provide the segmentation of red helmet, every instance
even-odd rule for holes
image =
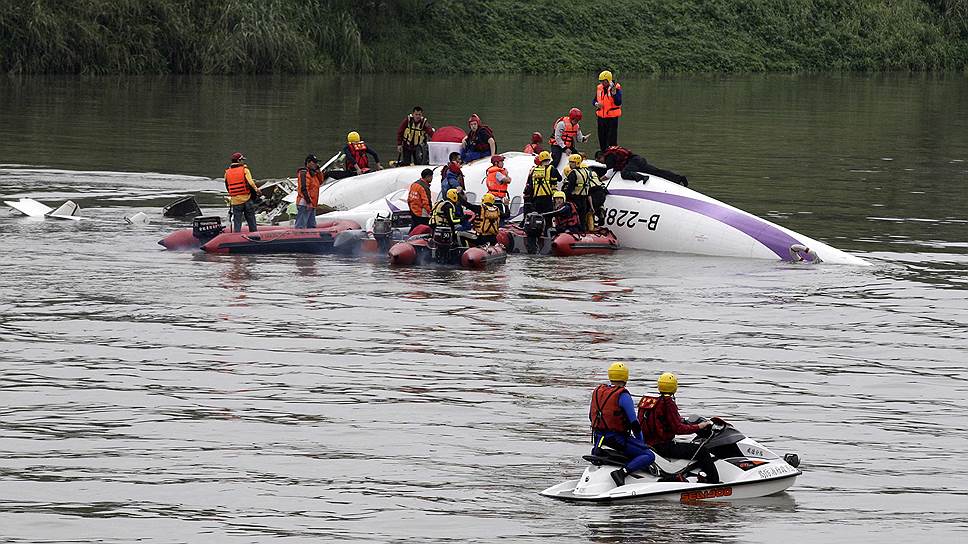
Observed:
[[[531,136],[531,142],[535,144],[540,144],[543,140],[543,138],[540,132],[533,132]]]
[[[480,127],[481,121],[479,117],[476,113],[474,113],[469,117],[468,121],[468,125],[472,122],[477,122]]]
[[[231,162],[236,163],[246,160],[245,156],[241,153],[240,152],[236,152],[231,155]]]
[[[505,160],[503,156],[501,155],[492,155],[490,159],[492,164],[496,164]]]
[[[569,117],[573,123],[582,119],[582,111],[578,108],[571,108],[569,112]]]

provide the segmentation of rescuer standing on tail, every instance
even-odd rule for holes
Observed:
[[[612,72],[605,70],[598,75],[599,82],[593,104],[596,109],[598,125],[598,138],[601,151],[604,151],[607,147],[617,145],[618,121],[622,114],[622,86],[613,80]]]

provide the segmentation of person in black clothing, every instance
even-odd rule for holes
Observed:
[[[596,153],[596,160],[604,164],[607,169],[620,172],[625,179],[640,181],[645,181],[643,174],[654,175],[684,186],[689,186],[687,177],[668,170],[661,169],[649,163],[643,156],[632,153],[629,149],[619,146],[611,146],[605,150]]]

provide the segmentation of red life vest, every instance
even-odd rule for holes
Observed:
[[[487,169],[486,182],[489,193],[493,194],[496,198],[501,199],[506,198],[508,193],[508,171],[495,165],[493,165]],[[505,176],[505,180],[502,182],[497,179],[497,174],[499,172]]]
[[[562,140],[564,144],[564,148],[573,148],[575,139],[579,129],[579,123],[572,123],[570,117],[564,116],[557,119],[553,125],[552,130],[552,136],[549,140],[549,145],[557,145],[554,136],[556,129],[558,123],[564,121],[564,130],[562,134]]]
[[[352,157],[353,163],[348,160],[346,162],[346,169],[351,170],[354,164],[364,171],[368,169],[368,156],[366,152],[368,148],[364,141],[349,143],[348,146],[350,153]]]
[[[619,403],[619,399],[626,390],[624,386],[617,387],[601,383],[593,392],[589,413],[589,417],[593,431],[610,431],[622,433],[627,432],[629,428],[629,423]]]
[[[597,116],[603,118],[609,118],[620,117],[622,114],[621,106],[615,104],[614,96],[605,91],[602,84],[598,84],[596,92],[596,100],[599,104],[599,107],[596,111]],[[621,91],[621,85],[614,83],[617,91]]]
[[[475,151],[487,151],[491,149],[488,140],[493,137],[493,131],[488,125],[481,125],[474,131],[468,131],[467,138],[467,147]]]
[[[573,202],[568,201],[564,204],[570,208],[571,212],[567,217],[563,217],[560,215],[555,215],[554,220],[556,227],[565,228],[571,227],[579,225],[579,218],[576,206]]]
[[[245,173],[246,173],[246,166],[243,164],[237,164],[229,167],[225,172],[225,181],[229,197],[249,195],[249,188]]]
[[[529,144],[523,148],[523,152],[526,153],[536,154],[540,153],[543,149],[540,144],[536,143],[531,143],[533,144]]]
[[[312,208],[318,207],[318,200],[319,190],[324,180],[324,174],[318,170],[314,173],[309,173],[308,169],[304,167],[297,170],[296,178],[297,180],[297,194],[299,198],[306,202],[306,205]]]
[[[615,162],[614,169],[618,171],[624,170],[632,154],[630,150],[620,146],[609,146],[604,152],[602,156],[603,162],[607,161],[609,157],[614,157]]]

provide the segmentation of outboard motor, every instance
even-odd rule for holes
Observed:
[[[529,254],[536,254],[541,248],[540,239],[545,236],[546,226],[546,222],[545,218],[542,214],[535,212],[531,212],[524,217],[523,228],[527,235],[527,250]]]
[[[377,241],[380,252],[385,253],[389,248],[392,237],[393,229],[393,218],[390,216],[385,216],[377,215],[373,222],[372,229],[374,239]]]
[[[222,233],[225,227],[221,223],[221,218],[217,216],[207,216],[205,217],[198,217],[193,220],[193,236],[200,241],[202,245]]]
[[[456,234],[452,225],[438,225],[433,228],[433,233],[429,244],[434,261],[441,264],[446,264],[451,261],[452,251],[457,244]]]

